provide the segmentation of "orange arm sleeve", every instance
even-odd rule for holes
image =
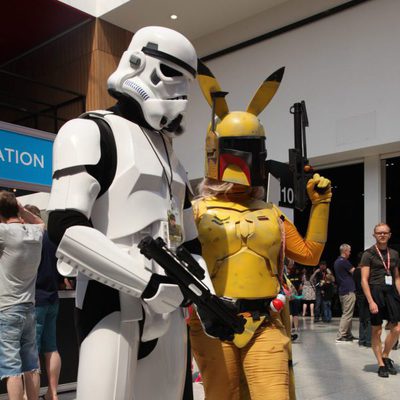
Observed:
[[[285,218],[284,224],[286,239],[286,249],[285,247],[286,256],[292,259],[296,262],[306,265],[317,265],[320,259],[322,252],[324,248],[324,243],[320,243],[315,241],[304,239],[297,230],[295,226],[289,221]]]

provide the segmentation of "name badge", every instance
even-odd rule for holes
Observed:
[[[167,243],[169,249],[175,250],[183,241],[183,234],[181,222],[179,209],[177,207],[174,199],[172,199],[171,204],[171,208],[167,211],[168,231],[168,239]]]
[[[393,280],[391,274],[390,276],[386,275],[385,278],[385,284],[387,285],[391,285],[393,284]]]

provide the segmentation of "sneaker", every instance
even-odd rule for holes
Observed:
[[[346,338],[342,337],[343,338],[338,338],[336,339],[336,343],[350,343],[354,340],[350,338]]]
[[[371,348],[371,344],[369,343],[362,343],[360,344],[359,342],[359,347],[370,348]]]
[[[388,358],[383,358],[383,361],[388,372],[388,373],[392,375],[396,375],[397,373],[397,371],[395,367],[394,368],[394,363],[392,359]]]
[[[378,370],[377,372],[379,377],[386,378],[390,377],[389,376],[389,373],[386,367],[387,366],[379,366]]]
[[[293,333],[292,332],[291,337],[292,342],[296,340],[297,338],[298,340],[298,334],[297,333]]]

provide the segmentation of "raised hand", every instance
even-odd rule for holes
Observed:
[[[313,205],[321,203],[328,203],[331,201],[332,193],[331,188],[331,184],[330,180],[316,173],[315,173],[311,179],[307,183],[307,192],[310,199]]]

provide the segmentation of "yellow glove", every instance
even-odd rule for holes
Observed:
[[[331,183],[329,179],[323,177],[316,173],[315,173],[311,179],[307,183],[307,192],[312,204],[314,205],[322,203],[330,203],[332,195],[331,187]]]

